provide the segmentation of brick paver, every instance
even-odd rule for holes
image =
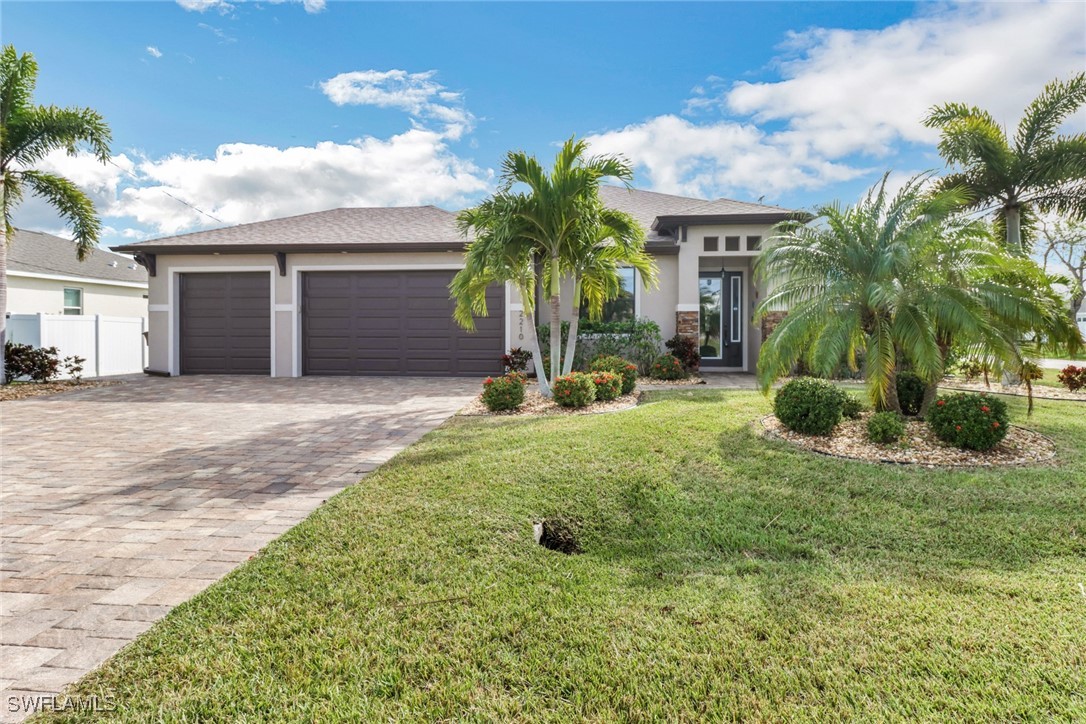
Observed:
[[[115,653],[178,604],[212,584],[332,496],[447,419],[479,390],[478,380],[362,378],[309,378],[185,377],[168,379],[147,377],[116,386],[1,403],[0,412],[0,686],[4,720],[12,719],[8,697],[53,694]]]

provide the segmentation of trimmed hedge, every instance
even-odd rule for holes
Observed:
[[[635,389],[638,372],[638,366],[620,356],[598,356],[590,365],[590,372],[611,372],[620,376],[622,380],[621,390],[622,394],[629,394]]]
[[[774,400],[774,413],[785,427],[800,434],[819,435],[829,435],[842,418],[843,393],[830,382],[813,378],[805,377],[789,381],[778,391]]]
[[[523,373],[511,372],[504,376],[496,378],[487,378],[484,382],[484,389],[482,395],[482,400],[485,406],[492,412],[512,410],[517,408],[524,402],[526,377]]]
[[[685,379],[688,375],[688,372],[679,359],[672,354],[667,354],[659,356],[651,367],[650,376],[655,379],[672,381],[671,380]]]
[[[906,415],[914,416],[919,414],[923,401],[926,385],[918,375],[910,371],[904,371],[897,374],[896,386],[898,397],[902,412]]]
[[[591,377],[596,389],[596,399],[600,401],[611,401],[617,399],[620,395],[622,391],[622,378],[618,375],[609,371],[600,371],[591,373]]]
[[[591,376],[584,373],[575,372],[558,378],[554,381],[553,391],[555,404],[565,407],[584,407],[596,400],[596,388]]]
[[[865,404],[857,398],[842,391],[842,415],[850,419],[858,419],[863,412],[867,409]]]
[[[1001,399],[984,394],[959,393],[937,399],[927,416],[927,422],[936,436],[943,441],[960,448],[984,451],[992,449],[1004,439],[1009,428],[1009,419],[1006,405]]]
[[[904,422],[896,412],[886,411],[876,413],[869,418],[867,424],[867,436],[870,441],[879,444],[886,444],[897,442],[905,433],[906,428]]]

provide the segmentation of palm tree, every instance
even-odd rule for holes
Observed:
[[[1086,72],[1068,80],[1051,82],[1027,108],[1011,144],[1005,131],[987,111],[955,102],[933,107],[924,121],[925,126],[940,129],[939,151],[949,165],[956,165],[961,169],[942,180],[943,188],[964,187],[971,195],[970,208],[977,210],[997,203],[997,221],[1005,230],[1007,245],[1016,250],[1024,248],[1022,229],[1029,229],[1035,212],[1056,212],[1074,219],[1086,219],[1086,133],[1055,135],[1061,124],[1086,103]]]
[[[548,380],[553,381],[561,372],[561,280],[580,274],[591,303],[609,287],[602,280],[608,266],[620,261],[633,265],[644,264],[637,254],[643,252],[644,234],[628,216],[604,209],[597,193],[602,180],[611,176],[628,184],[632,178],[632,167],[620,156],[585,157],[587,143],[570,138],[561,149],[549,174],[535,157],[519,152],[510,152],[505,159],[498,192],[478,206],[461,212],[457,219],[463,234],[474,233],[476,238],[468,245],[466,267],[454,279],[451,290],[457,301],[457,321],[468,328],[471,313],[485,314],[485,284],[510,281],[518,288],[527,313],[534,309],[535,283],[541,280],[550,302],[550,371],[543,372],[542,357],[533,331],[529,332],[533,355],[543,394],[549,394]],[[606,254],[591,249],[603,239],[616,250]],[[597,264],[584,265],[589,257],[598,259]]]
[[[762,346],[758,364],[758,378],[764,390],[803,361],[818,374],[829,376],[844,362],[856,371],[861,350],[869,398],[877,409],[901,412],[896,389],[899,351],[905,355],[925,380],[941,375],[941,361],[929,313],[919,304],[902,281],[912,275],[913,250],[922,240],[940,233],[953,210],[965,201],[960,191],[943,191],[928,197],[922,189],[926,176],[914,177],[892,199],[886,191],[888,174],[855,207],[843,208],[837,203],[816,209],[823,223],[810,226],[801,221],[780,222],[755,263],[755,274],[773,289],[759,305],[756,320],[781,307],[790,311]]]
[[[86,143],[100,161],[105,162],[110,158],[109,143],[111,139],[109,127],[98,113],[88,108],[63,108],[33,105],[33,96],[39,67],[30,53],[18,54],[13,45],[5,45],[0,53],[0,203],[3,215],[3,228],[0,232],[0,382],[4,381],[3,349],[6,341],[7,281],[7,243],[13,232],[12,213],[27,191],[46,200],[72,228],[77,256],[82,261],[96,246],[100,229],[100,223],[92,202],[73,182],[62,176],[34,168],[54,150],[63,149],[74,156],[80,144]]]

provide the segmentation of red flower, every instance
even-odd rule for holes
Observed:
[[[941,399],[936,402],[937,406],[941,406],[940,407],[945,405],[945,400],[944,400]]]
[[[980,408],[982,412],[988,413],[990,410],[991,409],[987,406],[983,406]]]
[[[489,377],[484,381],[484,385],[489,385],[493,383],[493,379],[490,377]]]
[[[992,425],[993,428],[998,428],[1000,425],[1001,424],[997,421],[994,421]]]
[[[958,432],[959,431],[962,429],[961,426],[962,425],[956,425],[955,428]]]

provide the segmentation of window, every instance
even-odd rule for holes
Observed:
[[[636,277],[634,268],[620,268],[618,272],[621,282],[621,290],[618,297],[608,302],[604,303],[600,322],[618,322],[633,321],[636,316]],[[583,321],[588,319],[587,308],[582,304],[581,317]]]
[[[747,236],[746,241],[747,251],[755,251],[759,249],[761,244],[761,236]]]
[[[736,236],[727,236],[725,239],[725,251],[731,252],[735,252],[739,251],[740,241],[740,237]]]
[[[63,290],[63,315],[79,315],[83,314],[83,290],[79,288],[71,288],[65,287]]]
[[[719,248],[719,237],[704,237],[704,252],[717,252]]]

